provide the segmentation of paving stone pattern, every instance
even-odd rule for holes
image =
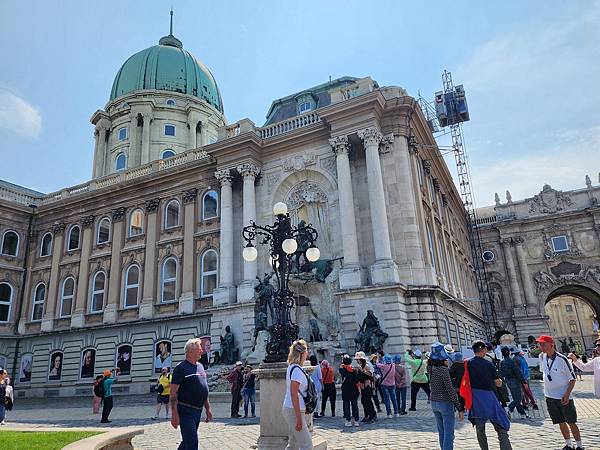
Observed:
[[[328,448],[332,450],[361,449],[394,450],[420,450],[437,448],[438,438],[432,413],[423,395],[417,404],[417,411],[396,419],[380,419],[377,423],[356,428],[345,428],[341,417],[326,417],[315,420],[315,432],[328,439]],[[9,428],[30,426],[85,427],[99,427],[99,416],[91,415],[91,400],[78,398],[64,399],[21,400],[14,411],[8,415]],[[148,419],[154,412],[154,397],[115,397],[115,410],[111,415],[113,423],[107,426],[144,426],[145,434],[133,439],[134,447],[139,450],[176,449],[180,441],[180,435],[164,418],[164,410],[158,422]],[[259,435],[259,419],[229,419],[229,405],[222,401],[212,403],[216,419],[210,423],[202,423],[199,430],[201,449],[235,450],[256,448],[256,442]],[[533,382],[532,387],[541,407],[530,419],[521,420],[515,417],[510,432],[511,441],[515,450],[545,450],[562,449],[564,442],[557,427],[552,425],[548,418],[541,391],[543,386],[538,382]],[[580,425],[587,450],[600,450],[600,401],[591,396],[592,382],[591,376],[584,376],[584,381],[577,383],[575,392]],[[456,424],[455,450],[478,450],[475,431],[467,420]],[[488,424],[488,439],[492,450],[498,448],[493,428]],[[342,405],[338,401],[337,414],[341,415]]]

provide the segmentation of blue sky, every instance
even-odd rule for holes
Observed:
[[[90,179],[93,153],[93,128],[88,118],[106,104],[115,74],[129,55],[157,43],[168,31],[169,7],[175,7],[174,33],[184,45],[210,68],[219,84],[228,120],[232,123],[246,116],[261,126],[272,100],[344,75],[370,76],[383,85],[400,85],[415,97],[419,91],[430,100],[441,87],[441,71],[451,70],[455,84],[465,84],[472,120],[463,127],[478,206],[493,203],[493,193],[510,189],[514,200],[538,193],[545,182],[560,190],[584,187],[585,173],[597,184],[600,167],[600,1],[515,1],[493,2],[455,1],[380,1],[180,1],[0,1],[0,178],[47,193]]]

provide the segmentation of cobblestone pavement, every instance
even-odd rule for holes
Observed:
[[[417,411],[397,419],[381,419],[375,424],[348,429],[344,427],[342,417],[325,417],[315,420],[315,432],[328,440],[328,448],[332,450],[352,449],[403,450],[437,449],[437,434],[432,413],[423,396],[417,406]],[[63,427],[99,427],[99,417],[91,414],[91,400],[78,398],[64,399],[21,400],[14,411],[8,415],[9,428],[58,426]],[[154,397],[116,397],[111,426],[143,426],[146,433],[133,439],[134,446],[136,450],[176,449],[180,441],[180,434],[163,417],[158,423],[149,419],[154,411]],[[202,449],[234,450],[255,448],[259,432],[258,419],[229,419],[229,403],[212,401],[216,420],[207,424],[202,422],[199,432]],[[543,400],[539,402],[541,409],[525,420],[515,419],[509,432],[514,450],[543,450],[562,449],[564,442],[557,427],[550,424]],[[584,381],[577,383],[575,393],[580,425],[586,450],[600,450],[600,400],[594,399],[590,393],[592,388],[591,376],[584,376]],[[479,450],[474,430],[468,421],[457,422],[455,444],[456,450]],[[498,449],[493,428],[488,424],[488,437],[491,449]],[[537,398],[542,398],[540,382],[533,382],[532,387]],[[335,409],[341,414],[341,401]]]

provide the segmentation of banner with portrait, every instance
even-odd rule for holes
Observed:
[[[119,376],[129,376],[131,373],[131,364],[132,350],[132,346],[128,344],[123,344],[118,347],[116,352],[115,359],[115,367],[120,369]]]
[[[165,367],[171,370],[172,365],[171,346],[171,342],[166,340],[156,341],[155,347],[154,358],[154,373],[156,374],[161,373],[162,368]]]
[[[209,367],[210,362],[212,354],[211,337],[209,336],[200,336],[202,350],[202,354],[199,361],[204,367],[206,371]]]
[[[59,380],[61,379],[63,359],[63,352],[59,351],[54,351],[56,352],[51,353],[48,374],[48,380],[52,381],[53,380]]]
[[[2,355],[0,355],[0,368],[7,370],[7,357]]]
[[[84,379],[89,378],[93,378],[94,376],[95,363],[96,351],[95,349],[87,349],[82,352],[81,366],[80,373],[80,378]]]
[[[33,356],[32,353],[23,353],[21,357],[19,368],[19,382],[28,382],[31,380],[32,364],[32,360]]]

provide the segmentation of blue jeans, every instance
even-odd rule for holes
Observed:
[[[396,387],[395,389],[396,397],[400,411],[401,412],[406,412],[407,387],[404,387],[400,388]]]
[[[455,418],[454,407],[451,402],[445,402],[431,401],[431,405],[436,421],[439,438],[440,450],[453,450],[454,434]]]
[[[3,403],[1,404],[0,405],[0,422],[4,421],[5,419],[5,415],[6,411],[5,408],[5,404]]]
[[[398,404],[395,391],[395,386],[391,386],[381,385],[383,391],[384,397],[384,401],[386,409],[387,414],[389,415],[391,414],[390,399],[393,406],[393,410],[394,414],[398,414]]]
[[[198,429],[202,413],[202,409],[195,409],[178,403],[177,408],[180,420],[180,426],[182,441],[177,450],[198,450]]]
[[[511,393],[513,400],[508,406],[510,413],[516,408],[520,415],[525,415],[525,411],[521,403],[522,399],[522,395],[521,384],[518,380],[510,379],[506,383]]]
[[[251,413],[253,417],[255,414],[255,388],[244,388],[242,392],[244,401],[244,416],[248,416],[248,405],[250,402],[251,408]]]

